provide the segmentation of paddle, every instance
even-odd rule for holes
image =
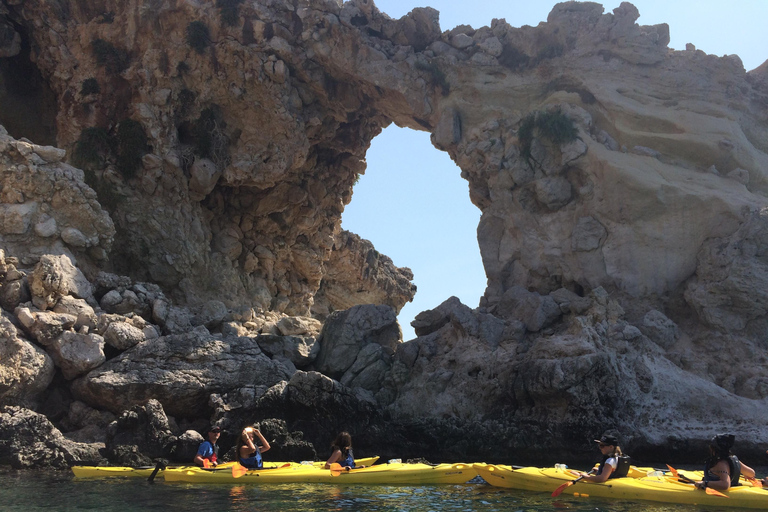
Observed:
[[[211,468],[212,465],[211,464],[209,460],[210,459],[203,459],[203,467],[207,469]]]
[[[566,488],[572,485],[573,485],[584,478],[584,474],[578,478],[574,480],[564,483],[554,490],[551,496],[556,497],[560,495]]]
[[[148,482],[153,484],[153,481],[157,474],[159,470],[164,469],[165,469],[165,465],[162,461],[158,461],[154,469],[148,478]]]
[[[348,467],[342,467],[340,464],[336,463],[332,463],[330,466],[331,475],[335,477],[340,475],[343,471],[348,471],[351,469]]]
[[[249,469],[236,462],[232,467],[232,474],[233,478],[239,478],[243,476],[247,473]],[[286,463],[279,466],[269,467],[264,467],[260,469],[261,471],[266,470],[287,468],[291,467],[291,463]]]
[[[236,479],[241,477],[247,473],[248,469],[240,464],[241,463],[237,462],[232,466],[232,476]]]
[[[762,488],[763,486],[762,481],[753,477],[744,477],[753,487]]]
[[[695,484],[695,482],[689,478],[688,478],[683,475],[679,475],[679,472],[674,468],[667,464],[667,466],[674,477],[680,481],[686,483]],[[714,489],[707,487],[704,488],[706,493],[715,496],[723,497],[727,498],[730,497]]]

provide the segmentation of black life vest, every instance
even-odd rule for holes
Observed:
[[[704,476],[703,481],[718,481],[721,479],[716,475],[709,472],[721,459],[728,462],[730,474],[730,486],[740,486],[741,463],[736,455],[731,455],[727,457],[712,458],[705,461]]]
[[[615,470],[613,470],[608,479],[619,478],[627,477],[630,466],[630,457],[622,455],[622,456],[611,455],[609,456],[604,456],[602,461],[598,467],[597,474],[601,474],[604,467],[606,463],[609,458],[617,458],[617,466]]]

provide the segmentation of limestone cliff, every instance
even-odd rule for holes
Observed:
[[[483,429],[504,451],[461,445],[467,457],[499,457],[557,448],[587,449],[586,440],[608,428],[619,429],[630,447],[650,455],[673,447],[689,454],[696,448],[675,442],[678,437],[704,439],[725,428],[757,445],[768,441],[758,427],[768,411],[768,372],[765,365],[768,197],[768,84],[765,65],[747,74],[737,56],[715,57],[694,49],[671,51],[667,25],[638,26],[638,9],[626,2],[609,14],[596,3],[560,2],[540,26],[515,28],[502,19],[477,29],[465,25],[442,32],[435,9],[419,7],[397,21],[378,11],[372,0],[262,0],[257,2],[4,0],[0,9],[4,84],[22,72],[37,86],[42,123],[51,122],[59,150],[45,147],[50,130],[25,131],[25,111],[1,109],[3,190],[4,308],[22,323],[7,339],[31,338],[48,353],[70,383],[59,387],[90,406],[118,411],[156,397],[172,415],[212,413],[225,424],[247,417],[282,414],[311,433],[301,414],[318,392],[340,411],[364,410],[359,429],[393,420],[404,449],[446,457],[448,442],[414,442],[415,433],[435,430],[452,442],[458,427]],[[430,132],[434,146],[449,153],[469,183],[471,200],[482,212],[477,238],[489,283],[479,309],[472,310],[452,299],[415,319],[417,340],[400,345],[394,315],[415,293],[410,270],[397,267],[358,236],[340,231],[340,219],[373,138],[390,123]],[[6,402],[34,401],[51,370],[26,347],[39,377],[19,371]],[[54,194],[12,184],[38,175],[66,190],[77,211],[63,207]],[[90,294],[43,284],[73,278],[72,260],[94,287]],[[0,101],[22,94],[5,84]],[[322,331],[309,317],[325,320]]]

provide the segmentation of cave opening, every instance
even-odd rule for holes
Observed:
[[[460,176],[461,171],[446,153],[432,147],[429,133],[400,128],[392,124],[373,140],[366,155],[367,169],[353,189],[353,195],[342,216],[342,227],[372,242],[378,251],[390,257],[396,266],[411,268],[417,289],[414,300],[404,306],[398,316],[405,342],[416,337],[410,323],[418,313],[436,307],[451,296],[457,296],[467,307],[476,308],[485,290],[487,280],[480,255],[477,239],[477,228],[482,212],[470,202],[467,181]]]
[[[14,29],[21,35],[21,48],[19,54],[12,57],[0,58],[0,125],[4,126],[10,135],[17,139],[24,138],[41,145],[56,145],[56,116],[58,109],[55,95],[35,64],[31,61],[30,54],[31,50],[28,36],[21,27],[14,25]]]

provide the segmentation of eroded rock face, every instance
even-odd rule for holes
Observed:
[[[667,25],[637,26],[638,10],[626,2],[609,14],[597,3],[560,2],[540,26],[515,28],[497,19],[489,27],[440,30],[436,10],[424,7],[393,21],[368,0],[238,4],[236,24],[226,22],[213,3],[127,1],[103,13],[74,1],[24,0],[0,12],[30,37],[39,69],[58,98],[58,149],[20,141],[0,132],[2,247],[20,258],[7,270],[0,296],[36,341],[49,347],[94,325],[86,310],[57,305],[68,295],[87,301],[99,318],[96,330],[127,321],[146,336],[109,333],[115,351],[137,344],[73,382],[74,395],[88,404],[118,412],[155,398],[173,415],[227,414],[228,407],[266,414],[269,403],[364,414],[375,423],[392,417],[399,447],[419,449],[408,436],[430,431],[454,440],[456,431],[499,432],[511,454],[562,447],[561,440],[590,439],[610,426],[624,431],[627,445],[652,451],[670,443],[669,420],[676,430],[704,440],[723,428],[766,444],[768,439],[752,427],[767,415],[768,373],[762,356],[768,304],[764,299],[763,227],[768,200],[768,84],[765,65],[747,74],[737,56],[715,57],[693,49],[670,51]],[[431,132],[434,146],[449,153],[469,183],[471,201],[483,211],[477,237],[489,285],[476,311],[452,299],[416,318],[417,340],[401,344],[395,314],[415,293],[410,270],[397,267],[356,235],[340,231],[340,219],[372,138],[390,123]],[[95,285],[92,298],[63,284],[49,268],[47,254],[69,259]],[[319,340],[314,326],[297,334],[281,316],[327,318]],[[268,418],[285,421],[288,431],[308,424],[274,406]],[[203,22],[209,36],[188,40],[187,27]],[[426,442],[443,459],[454,443]],[[158,325],[154,339],[137,318]],[[88,187],[83,172],[64,163],[67,158],[88,170]],[[503,456],[472,444],[477,455]],[[87,370],[79,365],[66,370],[68,378]],[[25,303],[25,277],[33,305]],[[96,264],[117,272],[96,273]],[[154,44],[160,26],[164,44]]]
[[[0,409],[0,463],[19,469],[39,468],[44,467],[58,469],[66,469],[78,463],[88,464],[101,459],[98,450],[103,446],[97,443],[79,443],[68,440],[42,415],[21,407],[8,406]]]

